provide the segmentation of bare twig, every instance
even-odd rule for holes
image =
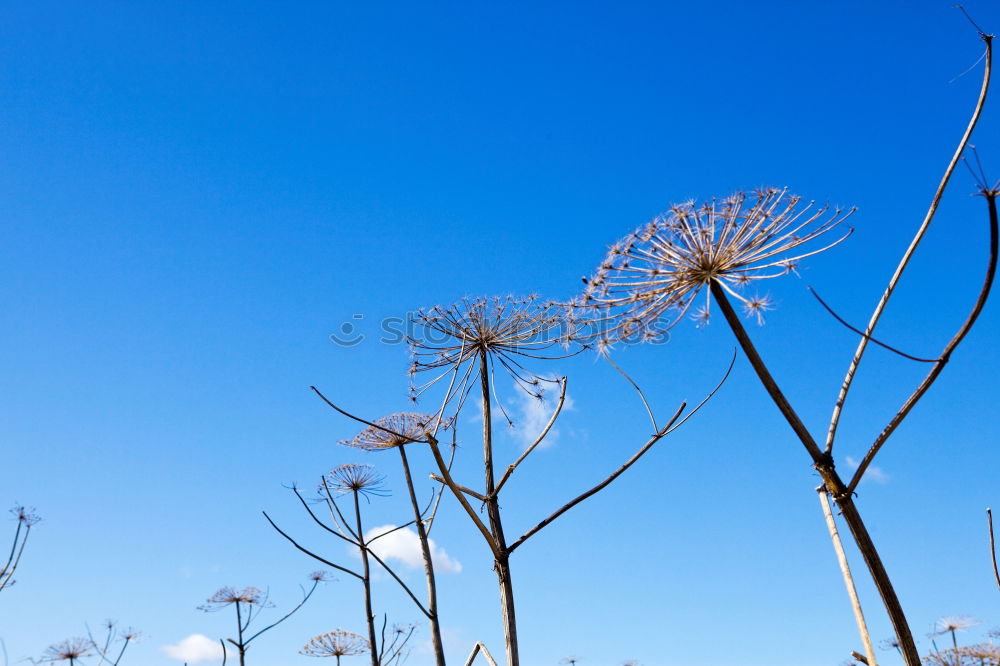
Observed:
[[[473,663],[477,654],[481,651],[490,666],[497,666],[495,661],[484,644],[481,642],[477,642],[474,646],[468,658],[465,663],[465,666],[471,666]]]
[[[825,450],[829,454],[832,450],[841,413],[856,372],[867,347],[868,342],[907,266],[929,227],[953,172],[963,152],[980,117],[986,98],[990,82],[992,59],[992,36],[979,32],[986,45],[986,58],[981,91],[971,118],[952,158],[947,167],[935,193],[924,219],[897,267],[879,301],[871,317],[852,359],[838,395],[831,418],[826,441]]]
[[[279,528],[269,516],[266,512],[262,512],[264,516],[274,529],[287,540],[297,549],[315,559],[325,564],[359,579],[363,579],[361,575],[353,571],[342,566],[329,561],[322,557],[298,544],[293,538]]]
[[[998,217],[996,203],[997,192],[993,190],[983,192],[988,204],[990,232],[989,249],[989,256],[985,279],[974,306],[961,327],[945,347],[939,358],[922,381],[879,435],[866,453],[854,474],[847,488],[848,492],[853,492],[872,460],[887,440],[916,404],[930,388],[946,365],[954,349],[961,343],[973,326],[982,310],[989,295],[995,277],[998,254]]]
[[[605,488],[643,456],[647,451],[661,439],[675,430],[700,409],[721,387],[727,379],[735,362],[735,353],[724,376],[715,388],[683,419],[679,421],[687,403],[682,403],[666,425],[652,436],[631,458],[601,482],[578,496],[558,509],[522,535],[519,539],[508,547],[507,552],[511,553],[532,536],[578,504]]]
[[[637,383],[612,360],[610,353],[603,353],[603,358],[630,383],[637,392],[647,412],[652,424],[654,432],[659,431],[654,414],[643,392]]]
[[[998,570],[993,525],[991,509],[987,507],[987,512],[989,536],[991,558],[995,581],[1000,589],[1000,570]]]
[[[560,414],[565,402],[568,381],[566,377],[560,378],[560,395],[555,409],[551,417],[541,432],[534,441],[518,458],[515,462],[508,466],[493,492],[491,496],[497,496],[505,483],[520,464],[544,439],[548,434]],[[482,498],[484,502],[486,498]]]
[[[816,290],[809,286],[808,289],[821,305],[842,325],[858,335],[866,336],[865,332],[851,325],[832,309],[820,296]],[[917,357],[906,353],[894,347],[880,341],[868,334],[868,340],[894,353],[907,359],[919,362],[932,363],[939,359],[930,359]]]
[[[489,530],[483,523],[465,498],[464,494],[458,485],[454,481],[442,456],[436,439],[430,436],[429,443],[431,450],[445,483],[459,502],[477,528],[483,536],[495,557],[502,556],[497,544]]]
[[[870,636],[844,549],[839,534],[829,500],[828,492],[824,484],[816,488],[821,506],[845,584],[867,659],[863,658],[859,655],[855,658],[871,666],[877,666],[874,650],[872,646]]]

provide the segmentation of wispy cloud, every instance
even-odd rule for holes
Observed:
[[[384,560],[396,560],[409,569],[423,568],[423,558],[418,535],[415,530],[409,527],[397,530],[391,533],[387,533],[395,529],[395,525],[390,524],[371,528],[366,533],[364,538],[368,541],[381,534],[386,534],[372,543],[370,548],[378,557]],[[436,572],[444,572],[459,573],[463,570],[461,563],[448,555],[444,549],[436,544],[433,539],[428,539],[433,564]]]
[[[204,635],[195,633],[172,645],[161,646],[160,650],[170,658],[192,664],[208,661],[214,661],[221,660],[223,656],[223,648],[219,641],[211,639]]]
[[[885,484],[889,482],[890,476],[881,468],[873,464],[868,466],[862,479],[863,481],[869,479],[880,484]],[[858,470],[860,463],[851,456],[847,456],[845,460],[848,466],[853,470]]]

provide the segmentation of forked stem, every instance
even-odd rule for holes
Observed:
[[[763,385],[813,459],[815,467],[822,477],[826,487],[837,503],[867,566],[895,630],[901,653],[907,666],[920,666],[921,662],[906,618],[880,557],[844,483],[836,472],[832,456],[819,450],[814,440],[785,397],[757,351],[725,292],[714,280],[710,285],[712,293],[720,307],[726,320]]]

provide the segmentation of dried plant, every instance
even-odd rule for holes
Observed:
[[[610,256],[577,303],[597,311],[597,317],[615,322],[609,329],[621,336],[641,331],[667,312],[672,326],[688,309],[703,286],[718,305],[760,381],[809,454],[831,497],[835,500],[866,563],[893,624],[906,665],[917,666],[920,661],[906,618],[876,549],[854,503],[853,493],[877,453],[937,378],[978,317],[992,287],[997,257],[997,185],[990,186],[981,171],[975,175],[988,208],[990,235],[985,282],[967,318],[936,359],[920,359],[873,338],[874,331],[901,276],[931,222],[939,202],[982,111],[991,73],[991,36],[979,32],[986,44],[984,84],[969,124],[933,198],[930,207],[864,330],[849,327],[861,336],[835,404],[824,448],[820,447],[789,402],[753,344],[730,299],[735,298],[752,317],[759,318],[768,301],[741,295],[740,286],[756,279],[767,279],[794,270],[797,260],[837,244],[842,238],[810,251],[799,250],[801,245],[830,231],[850,212],[833,211],[830,218],[794,212],[797,199],[778,209],[784,190],[766,190],[758,194],[748,209],[743,195],[703,205],[685,204],[675,208],[668,216],[642,228],[613,248]],[[841,479],[834,463],[833,448],[841,411],[869,341],[911,359],[931,363],[929,372],[875,439],[849,482]],[[704,321],[707,309],[695,317]]]
[[[957,666],[958,662],[958,649],[956,632],[965,630],[974,626],[978,626],[982,622],[970,616],[961,615],[957,616],[950,616],[939,619],[936,624],[934,631],[929,634],[929,637],[947,635],[951,636],[956,658],[955,662]]]
[[[132,627],[124,629],[119,628],[116,622],[109,619],[102,624],[105,634],[103,640],[99,642],[95,639],[91,631],[87,628],[88,637],[94,650],[100,659],[99,664],[107,664],[111,666],[118,666],[130,644],[134,643],[141,637],[141,633]]]
[[[433,500],[433,508],[429,516],[425,517],[418,501],[412,473],[405,445],[421,440],[425,432],[435,424],[435,416],[403,412],[381,418],[360,432],[352,440],[343,440],[340,444],[369,451],[398,450],[413,514],[413,521],[420,546],[427,586],[427,600],[425,611],[431,631],[431,638],[437,666],[445,666],[445,657],[439,622],[436,579],[428,534],[433,524],[443,488],[439,489]],[[450,423],[442,423],[441,427],[448,428]]]
[[[10,511],[14,516],[17,523],[11,545],[6,560],[0,566],[0,590],[15,583],[14,574],[22,555],[32,527],[41,520],[33,509],[20,505],[15,505]]]
[[[519,664],[515,607],[509,559],[511,554],[528,539],[577,504],[600,491],[626,470],[657,442],[681,424],[682,405],[662,429],[654,424],[655,433],[637,453],[603,481],[562,506],[509,545],[506,540],[498,495],[514,471],[548,434],[560,413],[566,397],[567,378],[551,379],[525,366],[527,360],[549,359],[563,357],[546,352],[567,339],[569,322],[564,311],[533,296],[523,299],[509,297],[466,299],[447,308],[437,307],[419,314],[416,321],[421,334],[410,339],[415,360],[411,373],[430,371],[437,373],[428,382],[413,391],[417,397],[442,380],[449,379],[440,407],[433,419],[410,419],[396,424],[411,429],[408,433],[394,431],[388,423],[372,423],[342,410],[316,391],[334,409],[377,430],[387,431],[384,436],[368,429],[357,442],[378,445],[386,438],[396,441],[423,441],[429,444],[440,474],[434,478],[449,488],[490,547],[499,584],[507,661],[508,666]],[[513,423],[496,394],[495,370],[499,365],[514,381],[516,387],[539,399],[546,384],[559,385],[560,395],[550,420],[536,439],[506,470],[500,480],[496,480],[493,453],[493,405],[501,410],[508,423]],[[455,482],[450,473],[450,463],[445,461],[436,436],[448,411],[451,418],[455,418],[478,383],[483,417],[483,460],[485,472],[483,492],[478,492]],[[469,504],[467,496],[483,503],[487,516],[486,524]],[[418,438],[413,436],[421,425],[425,431]]]
[[[252,642],[266,632],[282,623],[303,607],[313,594],[320,583],[328,579],[324,572],[318,571],[308,575],[312,584],[308,591],[303,591],[303,599],[287,613],[275,621],[255,632],[250,633],[250,626],[263,610],[274,607],[265,592],[256,587],[248,587],[241,589],[230,587],[220,588],[197,609],[206,612],[217,612],[230,607],[234,607],[237,632],[235,638],[231,637],[224,639],[236,648],[240,666],[245,666],[246,654]]]
[[[339,666],[341,657],[358,655],[368,651],[369,647],[368,641],[363,637],[355,633],[340,629],[339,629],[313,637],[300,651],[301,654],[316,657],[335,657],[337,666]]]
[[[341,409],[315,388],[311,387],[332,409],[369,427],[349,443],[370,450],[395,446],[405,457],[405,443],[427,442],[440,474],[431,477],[449,488],[490,548],[499,585],[508,666],[519,666],[518,645],[510,556],[523,543],[566,512],[612,483],[661,439],[685,422],[719,389],[718,385],[696,408],[681,418],[687,403],[682,404],[663,427],[658,426],[650,410],[655,433],[630,459],[599,483],[563,505],[511,543],[506,540],[498,495],[518,466],[543,442],[560,414],[566,398],[567,378],[551,379],[524,365],[530,360],[561,358],[574,354],[553,354],[550,349],[573,338],[565,310],[531,296],[520,300],[512,297],[466,299],[449,307],[421,311],[416,318],[418,333],[410,341],[415,360],[410,374],[428,371],[436,373],[427,383],[413,389],[413,398],[419,397],[444,378],[448,380],[439,410],[431,416],[398,415],[379,422],[369,421]],[[509,466],[497,482],[493,454],[493,405],[500,408],[509,424],[513,422],[496,395],[495,367],[499,366],[511,377],[516,387],[539,399],[548,383],[559,387],[560,394],[549,421],[531,445]],[[457,483],[450,474],[451,462],[445,460],[437,435],[442,428],[454,422],[476,384],[483,416],[483,460],[485,472],[483,493]],[[488,518],[485,524],[470,504],[467,496],[482,503]],[[485,646],[478,642],[469,658],[470,663],[480,651],[491,662],[492,658]]]
[[[523,365],[526,359],[555,359],[573,355],[551,351],[569,340],[569,322],[562,307],[552,302],[541,302],[536,295],[520,298],[511,296],[468,298],[446,307],[439,306],[417,312],[413,320],[421,334],[408,337],[413,360],[410,369],[411,377],[426,371],[439,371],[422,385],[411,385],[411,398],[415,401],[443,378],[453,378],[443,401],[444,406],[455,402],[454,413],[460,411],[477,378],[488,377],[491,384],[495,385],[495,371],[497,364],[512,378],[515,384],[532,396],[541,398],[546,386],[556,387],[559,381],[531,371]],[[511,420],[498,399],[497,403],[510,425]]]
[[[821,248],[803,247],[838,227],[855,211],[814,207],[813,201],[802,207],[800,197],[788,195],[786,190],[762,189],[749,197],[741,191],[727,198],[702,203],[688,202],[673,206],[667,214],[659,216],[610,248],[609,254],[574,305],[579,310],[605,316],[610,326],[595,327],[608,343],[624,339],[648,339],[658,336],[662,327],[671,328],[690,311],[700,292],[705,292],[705,304],[696,310],[693,318],[700,323],[708,322],[711,303],[707,287],[716,284],[742,304],[747,314],[763,323],[763,312],[771,307],[768,296],[743,294],[748,285],[794,272],[800,260],[841,243],[851,230]]]
[[[297,487],[292,487],[293,492],[312,520],[328,533],[358,549],[361,561],[361,570],[357,571],[331,561],[304,547],[279,527],[265,511],[264,516],[274,529],[300,551],[321,562],[353,577],[362,584],[367,637],[372,666],[387,666],[393,660],[391,647],[387,647],[384,621],[381,642],[377,638],[371,580],[371,559],[383,568],[402,588],[428,619],[432,617],[431,613],[393,569],[371,549],[371,544],[382,537],[421,521],[427,514],[430,507],[418,513],[419,517],[393,529],[368,538],[363,524],[360,498],[385,495],[384,477],[370,465],[356,464],[346,464],[335,468],[321,478],[317,501],[325,505],[330,517],[332,527],[320,519]],[[348,493],[352,499],[353,521],[347,520],[337,501],[337,497]]]
[[[61,641],[48,647],[44,652],[42,656],[36,663],[45,662],[56,662],[65,661],[69,662],[69,666],[73,666],[83,658],[94,654],[94,645],[89,639],[81,637],[76,637]]]

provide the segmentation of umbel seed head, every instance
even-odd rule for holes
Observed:
[[[353,439],[340,441],[341,444],[369,451],[376,451],[404,445],[413,442],[424,441],[427,431],[435,426],[435,417],[431,415],[406,412],[400,412],[379,419],[356,435]],[[441,427],[447,429],[450,425],[442,420]]]
[[[361,654],[369,649],[369,641],[354,632],[338,629],[314,637],[300,650],[301,654],[316,657],[337,657]]]
[[[690,311],[700,291],[713,281],[743,305],[747,315],[763,323],[763,313],[772,307],[768,296],[740,293],[752,283],[797,272],[800,260],[837,245],[851,233],[850,229],[828,244],[810,248],[803,247],[841,225],[855,211],[804,204],[785,190],[768,188],[749,195],[740,192],[723,199],[678,204],[611,247],[607,257],[587,284],[585,291],[571,306],[574,320],[590,318],[588,323],[600,345],[628,339],[646,339],[675,325]],[[693,318],[702,325],[708,322],[710,301],[706,292],[705,306],[694,311]]]
[[[382,495],[386,493],[383,486],[384,476],[378,473],[372,465],[351,463],[339,466],[331,470],[323,479],[320,490],[327,490],[331,492],[344,493],[350,492],[365,495]]]

